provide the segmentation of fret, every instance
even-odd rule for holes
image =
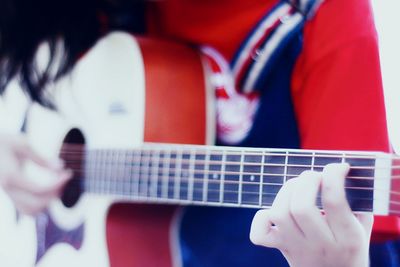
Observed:
[[[126,174],[125,176],[126,168],[126,157],[124,151],[117,151],[117,169],[116,174],[117,172],[117,178],[115,182],[116,184],[116,194],[118,194],[124,196],[124,190],[125,180]]]
[[[208,168],[208,176],[207,180],[208,180],[207,202],[218,203],[219,203],[220,199],[220,191],[221,189],[220,184],[221,186],[220,180],[221,176],[222,160],[222,155],[221,151],[214,150],[210,152],[210,154]]]
[[[258,205],[259,201],[260,183],[261,177],[262,153],[257,152],[253,152],[249,155],[244,154],[242,168],[242,192],[241,197],[242,195],[241,203],[247,205]],[[257,153],[259,155],[254,155]]]
[[[111,150],[109,153],[109,157],[107,159],[107,187],[106,189],[108,193],[109,194],[113,195],[115,191],[116,182],[115,184],[116,178],[115,167],[116,163],[115,156],[115,151]]]
[[[117,176],[117,162],[116,155],[117,155],[116,151],[112,150],[110,153],[110,157],[108,159],[108,175],[107,179],[108,185],[108,193],[112,195],[114,195],[116,191],[116,182],[115,182],[117,179],[116,174]]]
[[[311,170],[314,171],[315,169],[315,152],[312,152],[311,165]]]
[[[107,193],[106,190],[106,188],[108,188],[107,180],[109,180],[108,173],[107,175],[108,165],[107,160],[109,153],[108,151],[104,151],[106,152],[102,153],[101,162],[101,166],[102,166],[100,170],[101,172],[102,179],[101,187],[101,191],[103,194]]]
[[[288,170],[289,158],[289,154],[287,150],[286,153],[284,167],[284,183],[286,183],[288,179]]]
[[[324,167],[329,164],[332,163],[338,163],[345,162],[345,155],[337,154],[315,153],[314,165],[315,163],[314,170],[317,171],[322,172]],[[322,207],[322,203],[321,194],[322,193],[318,192],[316,203],[317,206]]]
[[[262,152],[261,163],[260,176],[259,193],[259,198],[258,203],[259,207],[262,207],[263,186],[264,182],[264,174],[263,176],[264,170],[265,152],[265,151]]]
[[[208,150],[206,150],[206,154],[204,168],[203,183],[203,193],[202,200],[203,202],[207,202],[208,186],[209,186],[208,181],[209,162],[210,160],[210,151]]]
[[[112,192],[112,187],[111,189],[112,184],[111,182],[113,174],[112,162],[113,158],[113,151],[109,151],[106,153],[105,162],[106,169],[105,174],[106,172],[105,181],[106,181],[105,184],[104,191],[109,194],[113,193]]]
[[[342,157],[340,162],[342,163],[346,163],[346,154],[344,153],[343,152]],[[318,203],[321,207],[322,205],[322,199],[318,201],[317,200],[317,205]],[[346,196],[348,200],[348,198],[347,193],[346,191]],[[319,195],[317,196],[320,196],[320,192]]]
[[[337,154],[338,155],[333,154],[315,153],[314,152],[315,157],[314,162],[314,170],[317,171],[322,172],[324,167],[325,166],[331,163],[338,163],[345,162],[345,158],[343,155]]]
[[[160,158],[160,151],[156,149],[156,150],[153,151],[152,160],[151,174],[149,190],[149,196],[153,198],[155,198],[157,197],[158,179],[159,174],[158,174]]]
[[[175,169],[174,190],[174,194],[173,198],[175,199],[179,199],[180,193],[180,180],[182,161],[182,155],[183,151],[182,150],[178,150],[176,160]]]
[[[124,198],[125,198],[126,194],[125,195],[126,186],[126,182],[128,173],[127,168],[128,170],[128,165],[129,163],[127,159],[127,153],[125,150],[121,150],[120,152],[119,150],[119,157],[120,173],[118,183],[118,194]]]
[[[164,166],[165,154],[165,150],[163,149],[159,149],[158,152],[157,166],[156,170],[152,174],[156,176],[153,177],[154,187],[154,197],[161,200],[162,196],[164,173]]]
[[[142,151],[139,151],[135,150],[133,154],[134,160],[133,158],[132,178],[133,181],[131,183],[132,187],[131,191],[133,192],[132,194],[134,199],[136,199],[140,197],[140,183],[142,155]]]
[[[288,156],[288,152],[282,153],[283,152],[267,151],[264,157],[263,179],[262,190],[262,206],[271,206],[274,200],[276,195],[279,191],[282,186],[286,182],[287,174]]]
[[[162,183],[162,192],[161,194],[163,199],[168,199],[168,192],[170,167],[170,162],[171,152],[170,150],[166,150],[164,158],[163,167],[163,171],[162,178],[163,176]]]
[[[239,176],[239,187],[238,200],[238,204],[241,205],[242,205],[242,199],[243,183],[243,171],[244,155],[244,151],[241,151],[240,167]]]
[[[101,176],[101,154],[97,152],[99,151],[94,151],[95,156],[94,159],[95,159],[94,170],[95,171],[91,172],[89,176],[92,181],[92,184],[94,184],[94,191],[92,192],[101,192],[102,177]]]
[[[145,170],[146,170],[146,173],[144,181],[145,183],[145,199],[151,198],[151,193],[152,187],[151,189],[152,183],[152,171],[154,167],[154,156],[155,150],[152,148],[149,149],[148,164]]]
[[[84,175],[83,173],[84,181],[84,190],[86,190],[90,192],[96,192],[96,188],[95,179],[92,178],[92,174],[94,174],[96,166],[96,162],[95,155],[94,153],[88,153],[85,155],[84,170]]]
[[[167,199],[174,199],[174,197],[176,185],[175,186],[176,180],[176,173],[178,170],[177,163],[179,155],[178,156],[179,152],[178,150],[171,150],[170,155],[170,161],[168,175],[167,197]]]
[[[362,167],[375,167],[375,159],[366,159],[361,157],[359,158],[348,158],[344,155],[345,162],[349,163],[351,167],[349,171],[347,179],[345,181],[345,186],[349,187],[346,191],[346,195],[350,205],[353,209],[355,208],[369,211],[373,209],[373,201],[370,200],[374,198],[374,191],[369,189],[374,187],[375,170],[372,168],[371,169],[365,168],[364,169],[354,168],[354,166]],[[366,178],[372,178],[370,179],[364,179]],[[359,189],[352,189],[357,188]]]
[[[95,153],[91,152],[88,152],[85,157],[85,161],[84,166],[85,166],[84,171],[84,180],[85,178],[84,185],[84,190],[85,190],[90,193],[98,191],[96,189],[97,184],[95,183],[95,179],[93,179],[96,169],[97,160],[95,157]]]
[[[292,152],[287,154],[287,164],[285,164],[285,165],[287,169],[287,176],[286,174],[287,179],[291,179],[294,178],[298,176],[303,172],[307,170],[310,170],[311,166],[312,160],[311,154],[308,152]]]
[[[99,164],[99,181],[100,179],[99,188],[99,192],[103,194],[107,192],[104,192],[104,191],[106,187],[106,168],[107,166],[105,161],[106,157],[106,152],[102,152],[104,153],[100,153]]]
[[[125,195],[127,199],[132,199],[133,194],[132,190],[133,186],[132,187],[133,173],[133,152],[131,151],[127,151],[126,154],[126,166],[124,184],[124,190],[123,194]]]
[[[203,201],[203,196],[205,197],[205,179],[206,173],[205,175],[206,157],[207,159],[206,154],[209,153],[205,150],[196,150],[194,157],[195,157],[194,164],[194,170],[193,177],[194,175],[193,189],[192,200],[195,201]]]
[[[137,195],[141,198],[145,197],[146,199],[148,196],[148,188],[149,174],[151,166],[151,151],[148,149],[142,151],[142,154],[140,167],[139,174],[140,172],[139,179],[139,195]]]
[[[182,153],[181,170],[179,180],[180,178],[180,183],[179,190],[178,199],[183,200],[188,200],[189,190],[189,179],[190,173],[189,175],[190,169],[190,164],[191,152],[187,150],[183,150]]]
[[[226,156],[226,152],[227,151],[223,150],[222,160],[221,171],[220,183],[219,200],[220,204],[222,204],[224,199],[224,192],[225,174],[225,170]]]
[[[97,157],[97,163],[98,161],[97,167],[96,176],[91,178],[96,179],[98,179],[97,185],[98,191],[96,192],[100,193],[103,193],[104,183],[105,183],[104,176],[105,176],[104,172],[103,153],[98,152]]]
[[[239,194],[240,171],[240,166],[241,158],[240,151],[229,151],[226,155],[225,171],[226,173],[224,176],[224,187],[223,191],[224,197],[223,199],[224,203],[234,204],[238,204]]]
[[[194,183],[195,161],[195,157],[196,153],[195,149],[191,149],[190,154],[189,174],[188,180],[189,178],[188,194],[187,198],[189,201],[193,201],[193,195]]]
[[[374,176],[375,171],[373,167],[375,166],[375,159],[367,159],[363,158],[359,157],[361,158],[347,158],[344,160],[352,166],[370,167],[372,168],[368,168],[360,169],[350,168],[349,175],[349,176],[354,177],[369,177],[373,178]]]
[[[103,168],[102,161],[102,154],[104,154],[97,150],[95,151],[96,157],[95,155],[96,160],[94,176],[91,176],[91,179],[95,181],[93,182],[96,186],[95,185],[96,190],[93,192],[100,193],[102,192],[103,181],[104,183],[103,175],[102,166]]]
[[[282,156],[281,153],[268,152],[268,155],[265,155],[264,160],[263,178],[266,183],[279,183],[283,184],[285,182],[287,171],[287,161],[288,157],[286,156]],[[278,155],[273,155],[276,154]]]
[[[111,155],[108,162],[108,169],[109,167],[108,174],[108,185],[109,193],[112,195],[114,195],[116,191],[116,182],[115,182],[117,179],[117,172],[116,170],[118,166],[117,155],[118,155],[116,151],[113,150],[109,153],[111,153]]]

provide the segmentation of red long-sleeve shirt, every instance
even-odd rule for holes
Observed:
[[[377,38],[372,9],[368,0],[325,0],[315,16],[305,25],[303,49],[297,61],[292,77],[291,90],[302,148],[321,149],[390,151],[390,147],[388,137]],[[277,0],[205,0],[201,1],[179,0],[158,1],[150,10],[149,18],[150,32],[154,34],[193,43],[210,45],[215,48],[230,61],[241,43],[254,26],[268,10],[272,8]],[[376,218],[375,231],[381,235],[397,229],[396,218]]]

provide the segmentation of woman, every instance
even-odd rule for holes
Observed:
[[[256,94],[257,104],[256,112],[250,114],[249,128],[242,130],[238,138],[236,133],[219,131],[218,143],[248,146],[366,150],[388,150],[388,146],[376,38],[369,1],[294,1],[289,4],[285,1],[260,0],[244,1],[190,1],[170,0],[166,1],[150,1],[145,18],[149,35],[160,36],[199,45],[208,45],[219,51],[230,64],[235,75],[235,86],[240,90]],[[0,20],[1,39],[0,48],[2,89],[15,76],[20,77],[21,83],[32,99],[50,107],[52,105],[41,93],[44,86],[67,74],[81,57],[109,29],[105,15],[111,4],[93,0],[82,2],[68,1],[61,4],[43,0],[35,3],[5,1]],[[184,264],[214,266],[251,264],[247,259],[253,259],[252,265],[270,262],[274,267],[284,263],[275,252],[254,248],[243,242],[245,229],[254,214],[250,211],[239,211],[192,208],[186,210],[181,223],[182,229],[180,234],[185,253],[183,260]],[[12,138],[5,140],[3,154],[15,167],[27,160],[32,160],[53,170],[61,179],[51,187],[39,190],[35,185],[25,183],[17,167],[3,169],[2,182],[19,208],[29,213],[34,213],[46,206],[49,200],[57,194],[70,175],[61,167],[36,158],[28,148]],[[310,263],[301,261],[304,253],[293,252],[287,245],[303,243],[305,237],[283,242],[272,242],[269,235],[261,234],[262,240],[253,237],[260,230],[259,221],[275,223],[274,215],[261,213],[255,220],[252,238],[257,243],[279,248],[294,267]],[[263,56],[257,46],[249,52],[245,49],[252,39],[252,34],[270,18],[274,18],[272,25],[259,43],[266,47],[273,41],[279,41],[256,81],[251,80],[253,69]],[[44,72],[35,69],[34,58],[39,43],[45,40],[49,42],[54,57],[58,40],[62,40],[65,48],[64,60],[59,64],[51,60]],[[321,231],[327,238],[322,246],[333,256],[352,249],[347,247],[335,246],[330,242],[337,231],[331,228],[329,210],[324,218],[312,208],[312,216],[325,231]],[[292,217],[286,205],[296,184],[302,184],[304,179],[300,178],[283,189],[278,199],[274,205],[272,214],[277,210],[284,211],[287,218]],[[368,232],[368,223],[364,224],[354,219],[345,203],[341,202],[344,214],[349,219],[355,239],[363,244],[367,242],[369,234],[361,235],[360,229],[364,225]],[[210,235],[216,237],[214,242],[222,246],[227,257],[199,248]],[[331,183],[328,177],[334,172],[340,182],[343,177],[344,167],[337,166],[328,168],[322,176],[322,185]],[[366,265],[365,244],[346,263],[350,266],[356,262],[362,266]],[[314,181],[314,187],[309,192],[312,197],[321,180],[319,175],[308,173],[303,175]],[[219,121],[220,129],[232,129],[229,121]],[[193,229],[202,229],[202,225],[213,225],[205,232],[199,231],[195,237]],[[289,228],[298,234],[299,230],[292,220],[288,220]],[[247,53],[251,64],[241,64],[240,58]],[[279,233],[279,224],[270,228],[270,233]],[[221,229],[216,227],[223,222],[231,222]],[[316,261],[320,263],[330,259],[317,257]],[[371,105],[375,112],[365,113]],[[219,118],[226,118],[222,108]],[[253,98],[251,94],[244,94],[244,98]],[[283,31],[286,38],[278,38]],[[316,243],[307,239],[313,247]],[[325,217],[329,223],[322,224]],[[313,200],[308,199],[308,208]]]

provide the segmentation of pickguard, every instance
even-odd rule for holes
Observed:
[[[69,245],[75,249],[75,250],[79,250],[82,246],[85,228],[84,223],[80,224],[79,226],[72,230],[66,231],[60,228],[56,225],[47,211],[42,213],[36,217],[35,221],[37,236],[37,246],[36,263],[37,265],[50,248],[60,243],[64,243]]]

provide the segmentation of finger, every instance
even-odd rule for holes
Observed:
[[[72,172],[68,170],[69,171],[62,171],[59,175],[59,179],[55,179],[49,184],[45,186],[41,186],[28,179],[24,179],[21,175],[17,175],[12,178],[14,179],[9,179],[7,184],[7,188],[11,191],[22,191],[37,197],[53,198],[59,195],[60,192],[64,186],[72,177]]]
[[[290,204],[291,198],[297,182],[297,177],[286,182],[282,187],[278,193],[272,205],[270,213],[271,213],[271,222],[275,225],[277,230],[283,235],[293,240],[301,240],[304,238],[304,234],[295,221],[291,215],[290,210]]]
[[[276,229],[272,226],[271,215],[269,210],[259,210],[255,215],[251,224],[250,237],[251,242],[257,245],[265,246],[267,247],[276,248],[280,247],[279,235],[277,234]]]
[[[296,187],[293,193],[290,204],[290,211],[297,224],[304,234],[306,238],[316,244],[329,243],[333,241],[334,239],[333,235],[326,221],[321,214],[321,212],[316,205],[316,198],[321,184],[322,174],[318,172],[310,171],[304,171],[297,179]]]
[[[14,183],[8,188],[7,192],[10,197],[13,201],[17,209],[21,212],[28,215],[35,215],[46,208],[52,200],[60,194],[60,192],[65,184],[71,178],[71,172],[64,172],[56,182],[50,186],[43,188],[39,188],[37,184],[33,184],[29,181],[22,179],[13,179],[13,181],[18,181],[23,180],[25,186],[27,181],[29,187],[21,187],[19,183]],[[33,190],[27,190],[31,189],[32,186]]]
[[[64,168],[64,164],[62,160],[61,159],[57,159],[49,160],[45,158],[40,155],[34,150],[32,148],[26,141],[24,141],[16,147],[16,153],[19,158],[25,160],[30,160],[40,166],[53,171],[59,171],[63,169]]]
[[[41,197],[35,196],[26,192],[20,191],[9,191],[8,194],[12,200],[17,210],[24,214],[29,215],[35,215],[42,211],[47,207],[51,200],[50,198]]]
[[[322,201],[326,216],[327,222],[336,240],[345,242],[359,231],[359,224],[352,212],[348,203],[345,192],[344,185],[345,178],[349,170],[349,164],[329,164],[324,168],[322,176],[323,177],[322,186]]]

